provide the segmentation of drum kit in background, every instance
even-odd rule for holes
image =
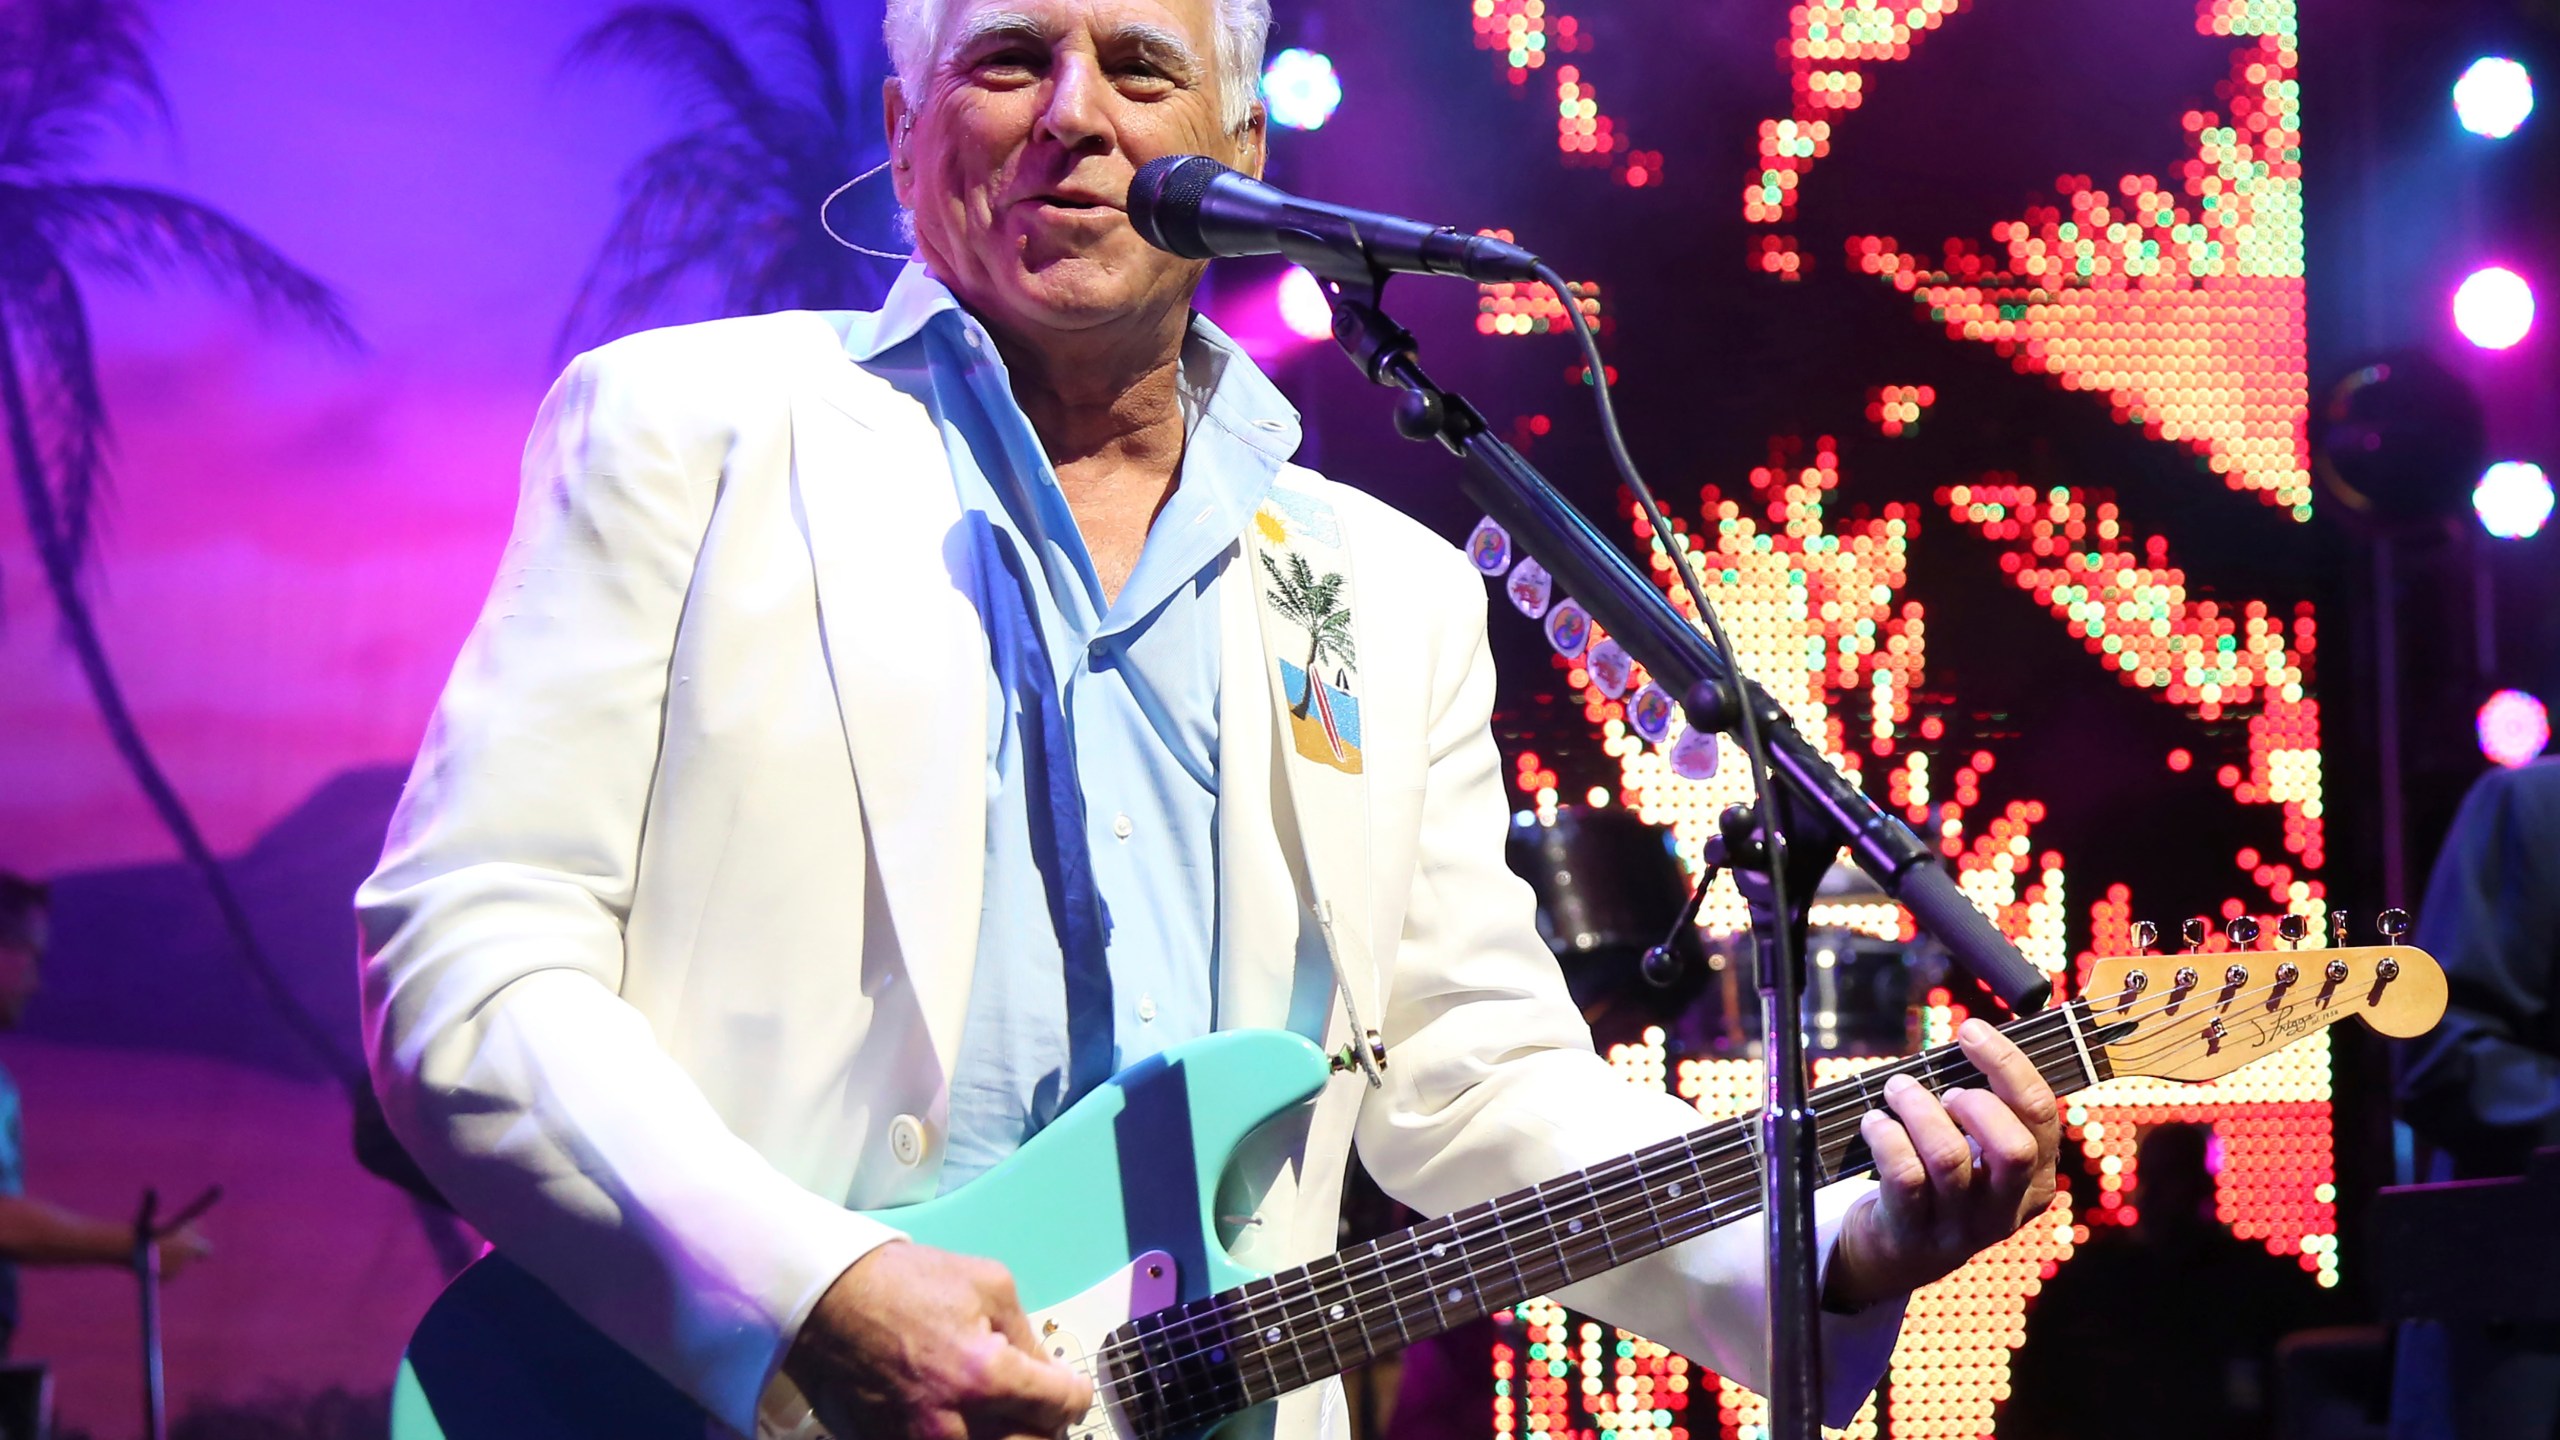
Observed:
[[[1507,847],[1508,863],[1536,893],[1538,924],[1602,1050],[1660,1028],[1669,1059],[1749,1059],[1759,1053],[1760,1015],[1749,935],[1714,935],[1689,922],[1692,881],[1672,833],[1617,807],[1567,808],[1515,822]],[[1933,941],[1885,939],[1850,927],[1815,925],[1804,948],[1807,1050],[1815,1056],[1901,1056],[1918,1049],[1920,1008],[1930,990],[1945,984],[1949,966]],[[1833,867],[1817,890],[1814,917],[1890,909],[1892,900],[1859,870],[1846,864]]]

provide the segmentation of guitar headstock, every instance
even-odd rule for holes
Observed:
[[[2444,1014],[2447,982],[2434,957],[2410,944],[2307,950],[2241,950],[2104,958],[2093,962],[2084,994],[2113,1073],[2196,1081],[2217,1078],[2352,1015],[2387,1037],[2404,1038],[2426,1032]]]

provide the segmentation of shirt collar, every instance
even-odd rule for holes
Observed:
[[[1186,402],[1195,415],[1276,462],[1288,461],[1303,439],[1299,414],[1254,362],[1222,329],[1194,310],[1184,351],[1181,382]],[[845,317],[845,346],[853,361],[867,364],[922,332],[936,317],[951,313],[956,324],[978,324],[921,261],[910,261],[902,270],[877,311],[852,312]]]

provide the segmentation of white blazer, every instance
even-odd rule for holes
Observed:
[[[955,538],[960,515],[939,434],[921,407],[848,358],[842,317],[796,312],[643,333],[578,358],[546,398],[527,448],[519,513],[488,602],[441,698],[374,875],[359,890],[363,999],[372,1076],[394,1130],[471,1223],[629,1349],[742,1433],[788,1407],[779,1359],[823,1290],[892,1230],[855,1212],[933,1195],[981,908],[987,657]],[[1240,1259],[1277,1267],[1330,1251],[1351,1142],[1388,1194],[1435,1215],[1616,1155],[1699,1123],[1684,1103],[1625,1084],[1596,1056],[1503,853],[1508,811],[1489,717],[1494,695],[1482,580],[1453,547],[1361,492],[1334,485],[1360,591],[1370,950],[1348,966],[1390,1054],[1383,1091],[1337,1075],[1301,1134],[1258,1161],[1265,1194]],[[1281,1026],[1307,966],[1328,989],[1275,746],[1251,585],[1225,584],[1219,826],[1222,1024]],[[1746,1380],[1763,1372],[1758,1226],[1723,1230],[1569,1291],[1563,1298]],[[1830,1418],[1842,1422],[1881,1374],[1901,1313],[1886,1307],[1829,1324]],[[1341,1406],[1332,1386],[1284,1401],[1282,1435],[1306,1436]],[[1825,1192],[1825,1251],[1856,1186]]]

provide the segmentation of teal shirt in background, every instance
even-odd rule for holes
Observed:
[[[24,1196],[22,1113],[20,1093],[11,1074],[0,1067],[0,1197],[13,1198]],[[19,1270],[15,1262],[0,1261],[0,1358],[6,1357],[20,1318]]]
[[[987,333],[921,266],[910,265],[877,313],[855,317],[845,342],[853,359],[924,404],[941,431],[961,507],[978,608],[989,642],[986,869],[977,958],[953,1079],[942,1184],[946,1192],[985,1172],[1112,1072],[1215,1028],[1220,586],[1236,582],[1243,530],[1300,438],[1296,411],[1223,334],[1196,317],[1184,350],[1181,388],[1188,435],[1177,488],[1154,519],[1133,574],[1109,602],[1065,497]],[[878,623],[896,624],[897,597],[882,596]]]

